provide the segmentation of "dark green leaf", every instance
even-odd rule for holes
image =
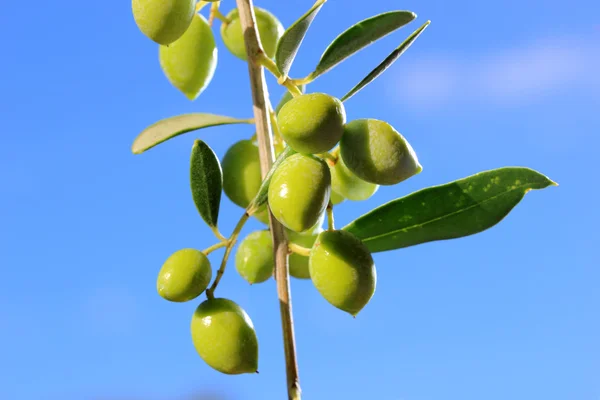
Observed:
[[[293,95],[288,91],[286,91],[282,97],[275,110],[275,114],[278,114],[280,110],[287,102],[293,98]],[[305,85],[299,85],[298,87],[303,94],[305,90]]]
[[[341,34],[330,44],[322,55],[318,64],[313,73],[309,77],[313,79],[326,72],[353,54],[377,40],[387,35],[397,29],[413,21],[416,17],[415,13],[408,11],[392,11],[377,15],[359,22],[348,29]]]
[[[221,165],[215,153],[207,144],[200,140],[196,140],[192,149],[190,171],[190,181],[192,194],[194,202],[202,218],[209,226],[213,227],[217,226],[222,189],[223,181]]]
[[[204,128],[228,124],[253,124],[253,119],[238,119],[230,117],[204,113],[194,113],[181,115],[164,119],[150,126],[140,133],[132,145],[132,152],[135,154],[140,154],[149,149],[159,144],[184,133]]]
[[[275,171],[284,160],[290,156],[296,153],[290,146],[286,146],[275,161],[271,167],[265,178],[262,183],[257,194],[250,204],[247,208],[247,210],[253,212],[257,211],[261,206],[267,202],[268,198],[268,188],[272,177]]]
[[[519,167],[508,167],[482,172],[460,180],[439,186],[427,188],[383,205],[360,217],[343,228],[359,237],[373,253],[411,246],[432,241],[458,238],[481,232],[497,224],[517,205],[527,192],[533,189],[541,189],[557,184],[545,176],[531,169]]]
[[[300,46],[304,38],[307,31],[315,17],[325,2],[325,0],[318,0],[311,9],[290,26],[284,33],[278,43],[275,58],[277,67],[284,76],[287,76]]]
[[[398,47],[381,63],[353,88],[348,93],[342,97],[341,101],[345,101],[357,93],[374,80],[388,68],[408,49],[417,38],[427,27],[431,23],[428,21],[414,32]]]

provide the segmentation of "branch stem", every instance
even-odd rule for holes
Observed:
[[[297,254],[308,257],[310,254],[311,249],[290,242],[288,244],[290,251]]]
[[[275,159],[269,112],[267,108],[268,102],[268,94],[264,75],[263,64],[267,58],[261,45],[258,33],[252,0],[236,0],[243,32],[247,55],[253,106],[260,157],[261,172],[264,179]],[[273,241],[275,265],[275,271],[283,334],[287,381],[288,396],[289,400],[301,400],[301,394],[296,353],[289,278],[288,251],[287,239],[284,229],[269,210],[269,223]]]
[[[207,289],[206,294],[209,299],[214,299],[214,293],[224,273],[227,263],[229,257],[232,250],[236,243],[240,233],[244,225],[250,216],[245,212],[242,216],[239,221],[227,242],[225,253],[215,279],[213,283],[209,289]]]
[[[327,207],[326,212],[327,212],[328,228],[329,231],[335,230],[334,216],[333,211],[333,205],[331,201],[330,201]]]

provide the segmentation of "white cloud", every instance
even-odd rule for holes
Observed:
[[[531,43],[522,47],[502,50],[490,49],[488,54],[481,54],[474,57],[462,57],[454,55],[433,55],[417,61],[408,62],[398,69],[396,80],[393,90],[402,102],[420,109],[438,107],[456,103],[474,102],[478,104],[490,103],[510,106],[538,100],[562,91],[574,90],[598,93],[600,86],[600,42],[586,41],[575,39],[562,39]]]

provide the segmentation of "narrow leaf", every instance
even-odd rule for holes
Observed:
[[[342,97],[341,101],[345,101],[357,93],[373,81],[393,64],[413,43],[418,37],[429,25],[431,21],[428,21],[414,32],[398,47],[381,63],[362,80],[346,94]]]
[[[273,164],[270,169],[262,183],[257,194],[250,204],[247,208],[248,211],[254,212],[258,210],[261,206],[267,202],[268,196],[268,190],[270,182],[275,171],[284,160],[290,156],[296,153],[291,147],[287,146],[280,154]]]
[[[217,226],[223,181],[221,165],[214,151],[204,142],[200,140],[196,140],[192,149],[190,171],[190,181],[192,194],[195,205],[204,221],[212,228]]]
[[[482,172],[454,182],[421,190],[383,205],[360,217],[343,228],[359,237],[372,252],[381,252],[415,245],[432,241],[458,238],[481,232],[497,224],[518,204],[527,192],[533,189],[542,189],[556,184],[547,177],[531,169],[519,167],[508,167]]]
[[[283,34],[278,43],[275,58],[277,67],[284,76],[288,75],[292,64],[309,27],[317,14],[326,0],[318,0],[311,9],[290,26]]]
[[[416,17],[415,13],[408,11],[392,11],[377,15],[359,22],[348,29],[338,36],[334,40],[326,49],[322,55],[318,64],[313,73],[309,77],[313,79],[328,71],[348,57],[397,29],[413,21]]]
[[[253,124],[253,119],[238,119],[230,117],[204,113],[194,113],[192,114],[185,114],[164,119],[148,127],[139,134],[132,146],[132,152],[135,154],[140,154],[149,149],[172,138],[187,132],[209,127],[230,124]]]

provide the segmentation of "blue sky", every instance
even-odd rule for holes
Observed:
[[[393,8],[416,11],[419,20],[372,46],[317,80],[308,90],[343,95],[423,21],[432,19],[432,25],[403,57],[377,81],[345,104],[349,119],[369,117],[387,120],[410,140],[425,170],[400,186],[382,188],[368,203],[344,203],[335,210],[340,226],[373,207],[426,186],[448,182],[483,170],[519,164],[538,170],[560,183],[560,187],[532,193],[498,226],[479,235],[452,241],[432,243],[375,256],[379,277],[376,295],[356,320],[326,304],[309,282],[292,281],[302,385],[306,399],[457,400],[598,400],[600,396],[600,259],[598,252],[597,161],[600,125],[600,4],[591,0],[478,2],[470,0],[442,1],[328,1],[313,25],[291,72],[295,77],[307,75],[330,40],[356,21]],[[215,242],[193,206],[188,187],[188,156],[195,136],[203,138],[222,156],[231,144],[254,133],[250,126],[221,127],[180,137],[137,157],[131,154],[129,145],[142,128],[162,118],[197,110],[246,118],[252,116],[246,66],[227,52],[219,38],[219,65],[211,86],[193,103],[169,85],[158,66],[157,48],[136,29],[128,1],[82,2],[67,0],[49,3],[7,2],[0,13],[0,33],[4,38],[0,78],[0,249],[4,284],[0,296],[0,347],[2,399],[186,400],[195,393],[222,393],[225,399],[285,399],[283,353],[274,281],[250,287],[230,268],[217,292],[242,304],[254,321],[260,341],[260,375],[224,376],[209,369],[195,353],[189,335],[189,320],[197,302],[174,304],[163,301],[155,291],[156,274],[167,255],[183,247],[205,248]],[[311,5],[311,1],[280,2],[265,0],[256,3],[273,11],[287,27]],[[224,198],[221,214],[221,231],[230,232],[241,211]],[[284,92],[269,78],[272,95],[278,98]],[[234,7],[233,1],[223,1],[224,12]],[[261,227],[253,222],[243,232]]]

